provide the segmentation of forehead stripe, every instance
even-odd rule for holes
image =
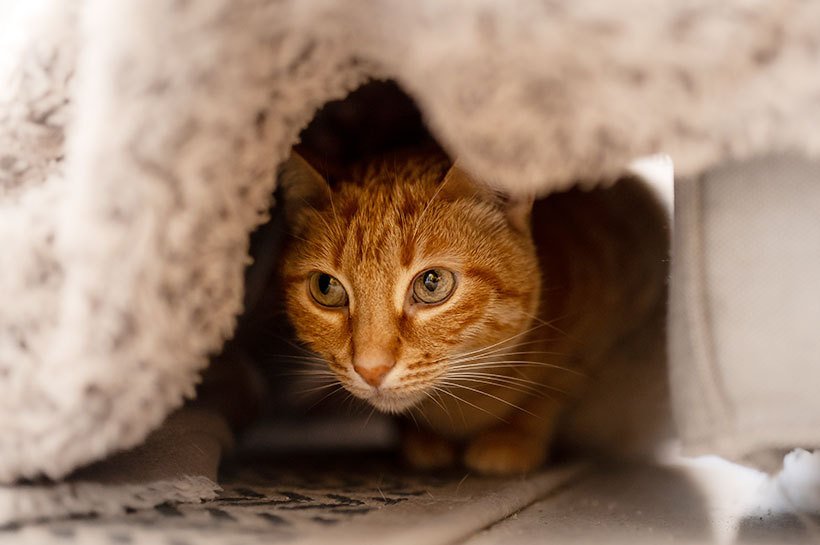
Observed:
[[[415,256],[415,242],[412,238],[412,235],[409,233],[405,235],[405,236],[402,242],[400,253],[400,262],[403,267],[409,267],[413,260]]]

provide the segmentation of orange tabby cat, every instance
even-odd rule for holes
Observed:
[[[286,214],[292,236],[282,258],[282,280],[286,310],[299,339],[324,360],[346,390],[384,412],[413,414],[424,429],[408,432],[404,454],[417,467],[432,468],[453,464],[460,455],[467,466],[482,473],[501,474],[530,471],[543,463],[566,406],[576,403],[614,344],[654,313],[664,298],[666,239],[663,216],[650,195],[636,181],[624,180],[611,189],[591,192],[572,191],[535,202],[502,198],[435,151],[397,153],[359,166],[332,187],[296,153],[280,169]]]

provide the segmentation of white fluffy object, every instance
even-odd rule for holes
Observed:
[[[820,451],[809,451],[801,449],[796,449],[785,456],[783,463],[783,469],[779,472],[774,481],[776,488],[788,507],[795,510],[808,513],[820,514]]]

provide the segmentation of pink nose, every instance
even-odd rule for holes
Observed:
[[[382,382],[385,376],[393,366],[383,365],[378,367],[368,368],[363,368],[354,366],[355,371],[369,384],[374,387],[378,387]]]
[[[378,387],[383,381],[388,372],[394,367],[395,363],[393,356],[381,351],[368,351],[356,357],[353,366],[356,373],[360,375],[365,382],[374,387]]]

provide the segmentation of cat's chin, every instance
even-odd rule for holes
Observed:
[[[420,402],[424,397],[423,393],[418,393],[403,395],[399,395],[375,391],[366,398],[366,401],[380,411],[385,413],[396,414],[404,412]]]

